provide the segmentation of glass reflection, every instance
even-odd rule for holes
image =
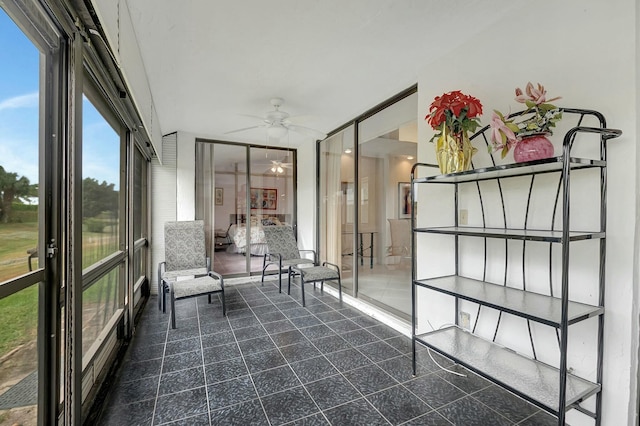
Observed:
[[[82,308],[82,338],[83,356],[85,355],[107,324],[120,305],[119,300],[119,285],[121,268],[116,268],[100,279],[88,288],[83,291]]]
[[[83,268],[88,267],[118,250],[119,219],[120,145],[120,138],[118,134],[86,97],[83,100],[83,171],[82,195],[83,239]]]

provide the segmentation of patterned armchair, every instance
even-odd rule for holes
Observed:
[[[263,226],[266,244],[268,248],[268,253],[264,255],[261,281],[264,281],[265,272],[268,266],[273,265],[278,265],[279,291],[282,292],[282,270],[286,268],[290,278],[292,271],[292,266],[304,264],[309,264],[314,265],[316,262],[316,255],[314,250],[302,250],[298,249],[297,242],[294,235],[293,228],[288,225],[283,225],[279,226]],[[300,254],[303,252],[309,252],[313,254],[313,259],[305,258]]]
[[[206,256],[204,226],[204,222],[201,220],[191,221],[165,222],[165,261],[160,263],[158,267],[158,285],[159,307],[164,313],[166,309],[165,294],[169,292],[171,299],[171,310],[172,328],[175,328],[175,300],[203,295],[207,294],[211,303],[211,294],[222,293],[223,314],[226,314],[224,294],[224,285],[222,276],[210,270],[210,259]],[[181,277],[188,277],[180,281]]]

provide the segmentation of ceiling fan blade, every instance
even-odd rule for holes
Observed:
[[[319,139],[323,139],[326,138],[326,134],[317,130],[303,126],[290,124],[286,127],[290,130],[301,134]]]
[[[224,134],[228,134],[245,131],[258,128],[262,128],[266,126],[262,124],[259,125],[257,125],[243,128],[229,131],[224,133]]]
[[[238,114],[239,116],[251,118],[267,123],[268,121],[265,117],[249,114]]]

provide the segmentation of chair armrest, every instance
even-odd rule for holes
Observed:
[[[268,256],[268,260],[269,262],[273,262],[277,261],[281,263],[282,257],[283,256],[279,253],[266,253],[265,256],[266,259]],[[273,260],[272,258],[273,256]]]
[[[337,265],[326,261],[322,263],[322,266],[330,266],[336,269],[339,275],[340,273],[340,269],[338,265]]]
[[[218,273],[214,271],[209,271],[208,274],[210,276],[213,278],[218,279],[220,282],[221,287],[224,289],[224,280],[221,274]]]

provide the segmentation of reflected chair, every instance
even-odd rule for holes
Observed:
[[[224,283],[221,275],[210,270],[210,259],[206,256],[204,226],[204,222],[200,220],[194,221],[184,221],[166,222],[164,231],[165,243],[165,260],[158,265],[158,285],[159,307],[164,313],[166,309],[166,303],[165,299],[166,293],[170,293],[172,328],[175,328],[175,301],[181,299],[207,295],[210,304],[212,294],[221,293],[221,298],[224,316],[226,311],[224,292]]]
[[[410,219],[388,219],[390,227],[391,245],[388,249],[389,256],[396,256],[400,257],[400,261],[404,258],[411,259],[411,223]]]
[[[292,227],[288,225],[272,225],[270,226],[263,226],[263,230],[267,247],[267,253],[264,255],[261,281],[264,282],[265,270],[271,265],[278,265],[279,291],[282,292],[282,272],[285,267],[290,278],[292,271],[291,266],[306,264],[316,265],[316,255],[314,250],[299,250]],[[303,257],[301,253],[312,253],[313,259]]]

